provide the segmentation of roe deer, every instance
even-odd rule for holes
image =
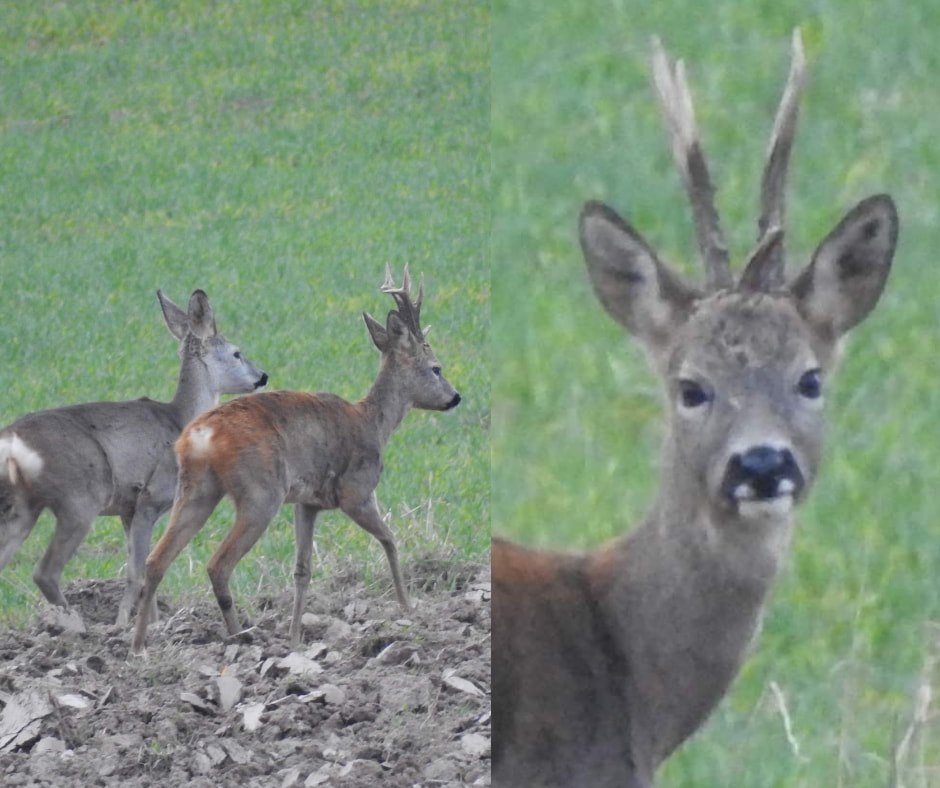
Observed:
[[[179,467],[178,487],[168,528],[147,559],[140,609],[145,611],[167,569],[226,494],[232,497],[236,510],[235,525],[208,562],[207,570],[229,635],[240,631],[228,581],[237,563],[257,541],[283,503],[293,503],[296,546],[295,593],[290,631],[291,649],[297,649],[301,640],[301,616],[305,591],[308,586],[315,521],[320,511],[338,508],[381,543],[387,557],[398,601],[406,610],[410,607],[402,580],[394,537],[381,516],[374,492],[382,472],[384,446],[411,408],[446,411],[460,403],[460,396],[442,374],[440,366],[419,324],[423,285],[415,302],[411,300],[407,266],[402,289],[395,287],[388,267],[382,291],[392,296],[398,309],[389,313],[384,327],[366,312],[363,316],[370,335],[382,355],[378,375],[366,397],[353,404],[333,394],[289,391],[267,392],[227,403],[204,414],[186,427],[176,444]],[[132,645],[133,652],[140,653],[145,644],[148,616],[139,613]]]
[[[678,166],[690,198],[707,279],[704,290],[690,283],[663,262],[637,232],[606,205],[589,201],[580,215],[580,240],[593,288],[604,309],[644,345],[665,385],[669,417],[657,496],[643,524],[634,532],[585,555],[527,549],[499,539],[493,542],[493,777],[497,786],[651,786],[657,766],[703,723],[730,685],[759,626],[761,611],[791,540],[793,507],[804,499],[814,479],[821,452],[823,387],[835,363],[839,339],[871,312],[885,287],[899,226],[893,201],[886,195],[872,196],[853,207],[817,248],[808,265],[786,284],[783,253],[784,185],[805,67],[798,30],[793,37],[791,70],[776,118],[762,181],[759,239],[735,285],[713,200],[713,189],[700,145],[682,62],[673,65],[655,41],[652,72]]]
[[[28,535],[42,510],[49,508],[56,518],[54,535],[34,574],[34,581],[49,602],[64,607],[68,606],[59,586],[63,569],[84,539],[97,515],[118,515],[122,520],[128,543],[128,582],[116,621],[126,625],[136,598],[155,521],[172,506],[176,477],[176,462],[171,446],[187,422],[217,403],[221,393],[246,393],[267,384],[267,375],[254,367],[238,349],[217,332],[214,315],[204,291],[194,291],[186,313],[157,291],[167,328],[179,341],[181,364],[176,393],[168,404],[144,398],[125,402],[95,402],[39,411],[24,416],[0,431],[0,570],[4,567]],[[156,616],[155,604],[147,613]]]

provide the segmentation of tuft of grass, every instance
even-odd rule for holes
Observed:
[[[411,414],[389,443],[378,500],[393,513],[404,569],[428,548],[422,531],[415,546],[400,507],[430,501],[441,540],[455,560],[481,560],[488,546],[489,502],[488,422],[489,404],[489,6],[481,2],[445,2],[430,7],[408,0],[379,3],[205,4],[188,0],[154,6],[80,0],[74,3],[9,5],[0,34],[0,160],[4,197],[0,204],[0,344],[3,348],[1,423],[35,410],[84,401],[171,397],[178,372],[174,340],[165,332],[155,296],[158,287],[181,304],[197,286],[208,292],[221,330],[270,375],[272,388],[330,391],[355,400],[367,392],[377,368],[377,356],[361,320],[363,310],[383,318],[393,302],[378,292],[386,262],[427,277],[426,321],[435,325],[431,343],[464,402],[453,414]],[[288,586],[294,558],[290,512],[285,508],[235,573],[235,592],[246,596],[265,584]],[[0,623],[18,622],[38,595],[29,577],[51,534],[52,519],[47,513],[0,578]],[[124,537],[118,519],[101,517],[65,572],[65,580],[122,576],[125,564]],[[232,522],[232,507],[222,506],[169,572],[161,593],[172,596],[191,588],[210,594],[203,566]],[[385,561],[368,536],[335,512],[321,515],[317,542],[323,555],[352,555],[381,575]]]
[[[940,546],[933,492],[940,482],[940,444],[934,424],[940,407],[933,350],[940,340],[936,293],[940,292],[940,269],[932,265],[935,220],[940,57],[933,38],[940,10],[918,3],[890,10],[867,4],[717,1],[705,13],[689,0],[630,5],[616,0],[540,4],[530,0],[501,0],[493,6],[493,319],[493,530],[528,543],[583,548],[623,532],[640,519],[652,496],[663,421],[659,390],[639,351],[601,310],[589,288],[576,238],[576,216],[585,199],[603,199],[618,209],[668,260],[696,260],[686,200],[670,160],[646,73],[650,37],[657,33],[672,53],[685,59],[733,259],[741,260],[755,238],[760,168],[787,65],[789,33],[799,24],[807,46],[810,76],[791,167],[787,233],[793,262],[803,262],[848,208],[867,194],[890,191],[900,208],[901,238],[888,288],[877,310],[854,334],[828,399],[830,430],[821,476],[801,516],[792,554],[767,613],[760,641],[727,699],[708,723],[663,769],[659,780],[667,786],[865,786],[934,784],[940,767],[940,727],[934,714],[917,717],[918,699],[937,677],[923,669],[935,647],[931,625],[940,614]],[[914,742],[896,759],[900,740],[917,718]]]

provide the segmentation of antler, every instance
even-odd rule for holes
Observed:
[[[696,237],[706,270],[706,283],[711,291],[733,286],[727,248],[714,204],[714,190],[703,154],[695,121],[693,106],[686,79],[684,63],[680,60],[673,67],[658,38],[654,38],[651,62],[653,82],[671,144],[674,161],[682,177],[690,200],[696,228]]]
[[[406,324],[413,335],[423,341],[424,335],[420,326],[420,311],[423,299],[423,274],[419,288],[419,292],[416,300],[412,303],[411,296],[411,281],[407,263],[404,268],[402,288],[397,288],[394,283],[390,266],[386,263],[385,280],[380,291],[391,295],[395,301],[399,315]]]
[[[799,28],[793,31],[791,50],[791,64],[789,74],[777,112],[770,140],[761,188],[761,213],[758,223],[758,241],[775,228],[783,228],[785,217],[785,189],[788,164],[798,118],[800,98],[805,84],[805,56]],[[772,285],[782,284],[784,277],[784,253],[783,244],[779,243],[774,248],[766,264],[765,280]]]

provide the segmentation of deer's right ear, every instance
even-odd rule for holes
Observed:
[[[389,346],[389,339],[385,328],[369,314],[364,311],[363,318],[374,344],[378,348],[380,352],[385,353]]]
[[[581,244],[591,282],[601,304],[611,316],[654,351],[663,348],[676,328],[684,322],[694,300],[701,295],[658,259],[647,243],[609,207],[599,202],[589,202],[582,209],[579,226]]]
[[[189,299],[189,329],[198,338],[204,340],[215,336],[218,332],[215,326],[215,316],[209,303],[209,297],[201,290],[194,290]]]
[[[835,340],[864,319],[875,306],[884,288],[889,273],[898,236],[898,215],[893,200],[887,195],[877,195],[863,200],[848,213],[818,247],[810,263],[789,286],[804,317],[821,334]]]
[[[169,330],[181,342],[189,330],[189,319],[186,313],[181,310],[177,305],[168,298],[158,288],[157,295],[163,314],[165,322]]]

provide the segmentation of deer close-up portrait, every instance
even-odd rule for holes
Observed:
[[[653,786],[659,767],[710,718],[753,650],[760,651],[761,622],[799,533],[796,514],[813,491],[822,467],[828,396],[846,336],[874,311],[887,287],[899,234],[898,210],[890,194],[874,194],[847,206],[806,258],[794,254],[788,241],[787,179],[809,69],[800,30],[792,32],[789,69],[774,116],[761,176],[753,246],[745,250],[731,250],[720,219],[712,171],[692,101],[697,70],[672,57],[656,37],[648,48],[651,82],[671,153],[689,201],[703,274],[694,276],[666,261],[652,238],[605,203],[590,200],[581,209],[577,232],[590,286],[604,311],[642,347],[665,393],[665,429],[658,460],[659,478],[642,521],[614,524],[622,535],[586,552],[531,547],[503,537],[496,521],[492,550],[493,602],[493,784],[500,787]],[[780,688],[781,739],[796,742]],[[594,521],[588,489],[582,491],[580,520]],[[617,431],[617,404],[607,403],[606,430]],[[554,354],[579,354],[582,347],[553,341]],[[574,523],[548,519],[542,530],[570,529]],[[630,475],[615,479],[616,489],[630,489]],[[734,114],[733,94],[724,111]]]

